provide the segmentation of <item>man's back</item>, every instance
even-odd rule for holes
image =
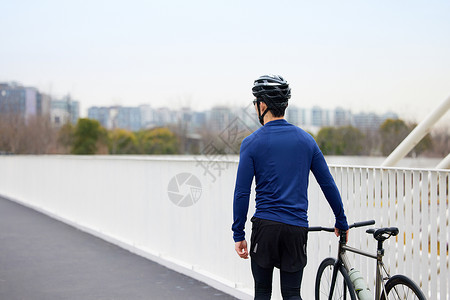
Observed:
[[[241,145],[240,161],[237,175],[234,199],[234,221],[233,228],[235,241],[246,236],[243,230],[247,213],[251,184],[254,176],[256,183],[256,211],[254,216],[263,219],[275,221],[295,226],[308,227],[307,211],[308,207],[307,191],[310,171],[312,171],[316,179],[320,185],[336,217],[336,224],[345,228],[347,224],[339,192],[331,175],[323,155],[312,136],[283,119],[279,119],[267,123],[244,140]]]
[[[253,161],[256,184],[256,211],[255,216],[261,218],[298,226],[307,227],[307,209],[308,205],[307,192],[309,173],[313,156],[316,150],[314,139],[306,132],[283,119],[271,121],[250,136],[243,144],[242,150],[247,151]]]

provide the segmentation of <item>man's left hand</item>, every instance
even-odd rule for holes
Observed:
[[[248,253],[247,244],[246,240],[244,240],[235,243],[235,249],[237,253],[240,257],[244,259],[248,259]]]

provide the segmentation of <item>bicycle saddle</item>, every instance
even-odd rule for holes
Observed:
[[[373,237],[378,241],[383,241],[387,239],[392,236],[396,236],[399,232],[399,229],[396,227],[391,227],[387,228],[371,229],[366,230],[366,233],[373,234]]]

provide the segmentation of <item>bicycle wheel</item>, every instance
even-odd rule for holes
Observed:
[[[403,299],[401,300],[408,299],[408,300],[412,299],[427,300],[423,293],[417,285],[417,284],[407,277],[402,275],[395,275],[388,280],[386,284],[386,288],[387,298],[382,291],[381,300]]]
[[[317,272],[315,286],[315,299],[318,300],[330,299],[329,296],[331,292],[331,286],[333,275],[334,266],[336,261],[334,258],[325,258],[320,265]],[[347,272],[342,266],[338,268],[335,286],[333,292],[332,299],[348,299],[355,300],[357,299],[351,282]]]

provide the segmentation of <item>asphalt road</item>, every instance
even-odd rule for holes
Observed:
[[[91,300],[122,299],[127,300],[144,299],[230,299],[234,298],[203,283],[162,266],[123,249],[28,208],[0,197],[0,300],[45,300],[62,299]]]

